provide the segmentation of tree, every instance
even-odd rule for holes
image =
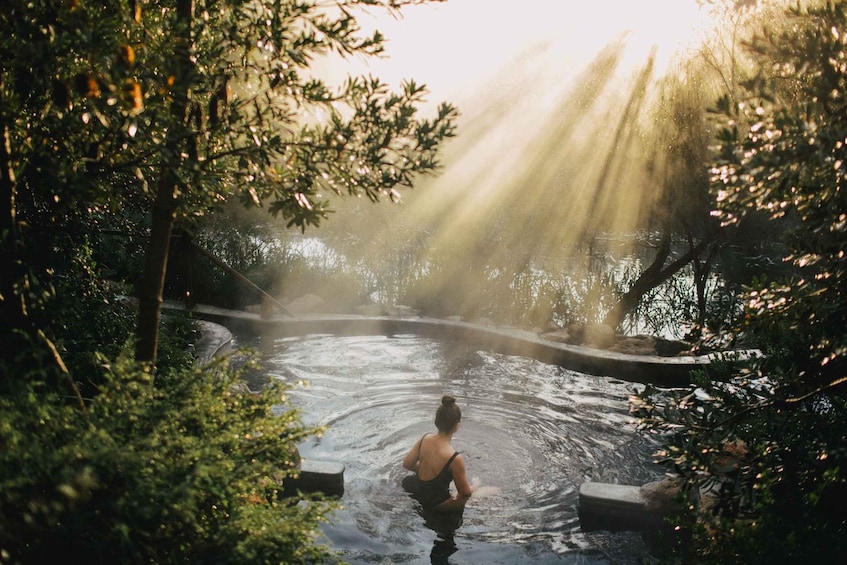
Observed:
[[[657,82],[658,101],[653,105],[651,138],[652,153],[646,158],[647,168],[657,172],[655,179],[660,188],[644,228],[660,235],[653,260],[609,309],[602,322],[616,328],[643,303],[644,298],[681,272],[693,280],[694,297],[690,315],[681,312],[681,319],[692,324],[689,337],[696,339],[700,337],[712,343],[702,343],[706,348],[726,342],[719,336],[732,321],[726,318],[726,310],[717,316],[709,315],[717,297],[708,295],[710,283],[719,279],[726,295],[716,300],[732,299],[736,293],[739,275],[747,276],[733,268],[741,256],[749,262],[750,255],[761,255],[763,247],[781,230],[769,226],[755,213],[747,214],[743,222],[727,225],[711,215],[712,207],[708,168],[713,137],[710,115],[714,99],[723,93],[733,100],[738,96],[738,78],[754,64],[738,55],[741,34],[762,10],[748,0],[703,0],[701,8],[715,22],[709,35],[702,38],[695,49],[678,54],[676,70]]]
[[[155,333],[171,227],[184,199],[196,198],[202,203],[213,197],[238,196],[244,203],[260,206],[267,201],[270,212],[301,228],[316,224],[330,212],[323,192],[367,196],[372,200],[400,197],[397,188],[411,186],[414,175],[433,171],[437,165],[435,157],[440,141],[452,135],[454,108],[443,103],[433,120],[417,119],[416,104],[422,100],[424,89],[408,81],[399,95],[389,92],[386,85],[375,79],[350,79],[337,90],[307,72],[315,58],[333,52],[346,56],[375,56],[382,51],[382,36],[360,37],[353,10],[363,5],[396,9],[415,0],[279,3],[231,2],[225,9],[211,4],[199,19],[191,12],[191,3],[186,0],[178,7],[176,32],[182,34],[173,72],[160,73],[170,59],[140,60],[140,66],[157,71],[150,81],[166,76],[174,79],[164,118],[167,134],[162,147],[163,158],[154,173],[158,176],[145,276],[139,289],[140,312],[136,355],[139,360],[155,361]],[[204,195],[202,186],[216,188]]]
[[[655,255],[625,292],[621,293],[605,314],[603,324],[618,328],[647,295],[690,266],[693,275],[697,306],[695,318],[690,320],[695,334],[704,330],[706,325],[706,305],[705,287],[719,252],[730,240],[729,230],[721,228],[717,221],[709,215],[711,208],[707,165],[709,157],[708,108],[714,89],[715,73],[708,60],[711,55],[710,39],[704,39],[695,51],[679,53],[675,72],[670,72],[655,83],[657,98],[650,113],[651,129],[642,135],[650,136],[650,150],[646,159],[646,168],[652,171],[658,190],[643,228],[658,234]],[[718,75],[724,70],[718,66]]]
[[[765,213],[783,229],[790,272],[779,281],[760,281],[746,293],[746,324],[737,330],[757,339],[765,357],[745,369],[699,375],[694,389],[664,396],[647,391],[632,400],[644,426],[669,433],[662,461],[682,477],[693,510],[684,520],[693,527],[695,543],[689,547],[698,562],[792,561],[801,558],[832,564],[846,551],[847,513],[837,501],[847,496],[847,403],[845,397],[847,339],[845,335],[847,272],[844,250],[847,245],[845,179],[847,124],[847,2],[788,8],[780,19],[771,18],[747,44],[747,52],[761,71],[743,83],[745,95],[734,101],[722,97],[717,109],[723,117],[712,174],[718,216],[727,224],[739,223],[750,213]],[[710,493],[697,504],[698,494],[706,490]]]
[[[159,307],[171,232],[176,224],[206,213],[221,202],[236,198],[248,205],[264,206],[297,227],[315,226],[330,213],[326,194],[364,195],[372,200],[399,198],[398,188],[410,187],[416,175],[436,170],[439,142],[453,135],[454,108],[442,103],[433,119],[418,118],[416,107],[426,94],[424,88],[409,80],[397,94],[375,78],[351,78],[341,85],[330,85],[311,70],[318,59],[334,56],[378,56],[382,51],[382,35],[362,36],[354,12],[367,6],[395,10],[424,0],[375,0],[246,2],[126,2],[115,0],[105,2],[13,3],[4,17],[4,126],[10,140],[8,154],[11,170],[32,171],[18,180],[15,190],[34,202],[24,210],[13,200],[18,213],[58,212],[73,208],[91,224],[93,212],[111,216],[127,200],[151,215],[150,238],[140,286],[136,357],[147,362],[155,362]],[[14,57],[16,47],[25,43],[32,57]]]

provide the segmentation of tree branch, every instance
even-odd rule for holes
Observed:
[[[37,332],[38,337],[42,340],[47,347],[60,371],[67,380],[74,394],[80,408],[84,412],[86,409],[82,396],[72,376],[63,361],[60,354],[55,346],[52,342],[40,328]]]

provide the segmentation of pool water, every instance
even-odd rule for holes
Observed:
[[[624,484],[642,484],[660,478],[660,469],[650,462],[655,445],[636,432],[626,399],[639,384],[583,374],[523,357],[501,355],[414,335],[346,337],[312,335],[277,340],[264,360],[264,376],[290,384],[289,396],[308,424],[326,426],[326,433],[299,447],[303,457],[339,461],[345,465],[345,493],[333,523],[322,528],[328,542],[348,563],[451,563],[455,564],[572,563],[639,563],[650,558],[638,533],[581,532],[578,516],[578,488],[586,480]],[[464,418],[452,444],[465,458],[469,478],[479,484],[497,487],[499,492],[471,499],[458,526],[434,525],[400,486],[407,471],[400,466],[406,451],[425,433],[435,431],[433,417],[444,393],[456,397]]]

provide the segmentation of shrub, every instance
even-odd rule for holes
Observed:
[[[54,559],[57,551],[77,561],[136,563],[263,563],[317,563],[325,558],[328,550],[313,543],[316,526],[334,506],[315,498],[280,498],[281,480],[296,473],[296,444],[313,431],[302,426],[296,411],[287,408],[278,414],[285,392],[273,387],[257,396],[235,392],[232,385],[240,377],[220,364],[206,369],[183,369],[178,376],[154,385],[151,374],[123,356],[110,365],[98,394],[83,412],[33,375],[16,390],[0,397],[0,546],[0,561],[33,563]]]

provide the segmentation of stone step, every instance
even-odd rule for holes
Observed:
[[[594,482],[584,482],[579,488],[579,515],[581,527],[584,531],[602,530],[611,531],[654,531],[660,529],[663,525],[665,513],[652,510],[644,494],[642,487]]]
[[[344,476],[345,466],[338,461],[303,458],[301,461],[299,478],[286,478],[283,485],[285,493],[292,493],[298,491],[313,493],[322,493],[328,496],[341,497],[344,492]]]

